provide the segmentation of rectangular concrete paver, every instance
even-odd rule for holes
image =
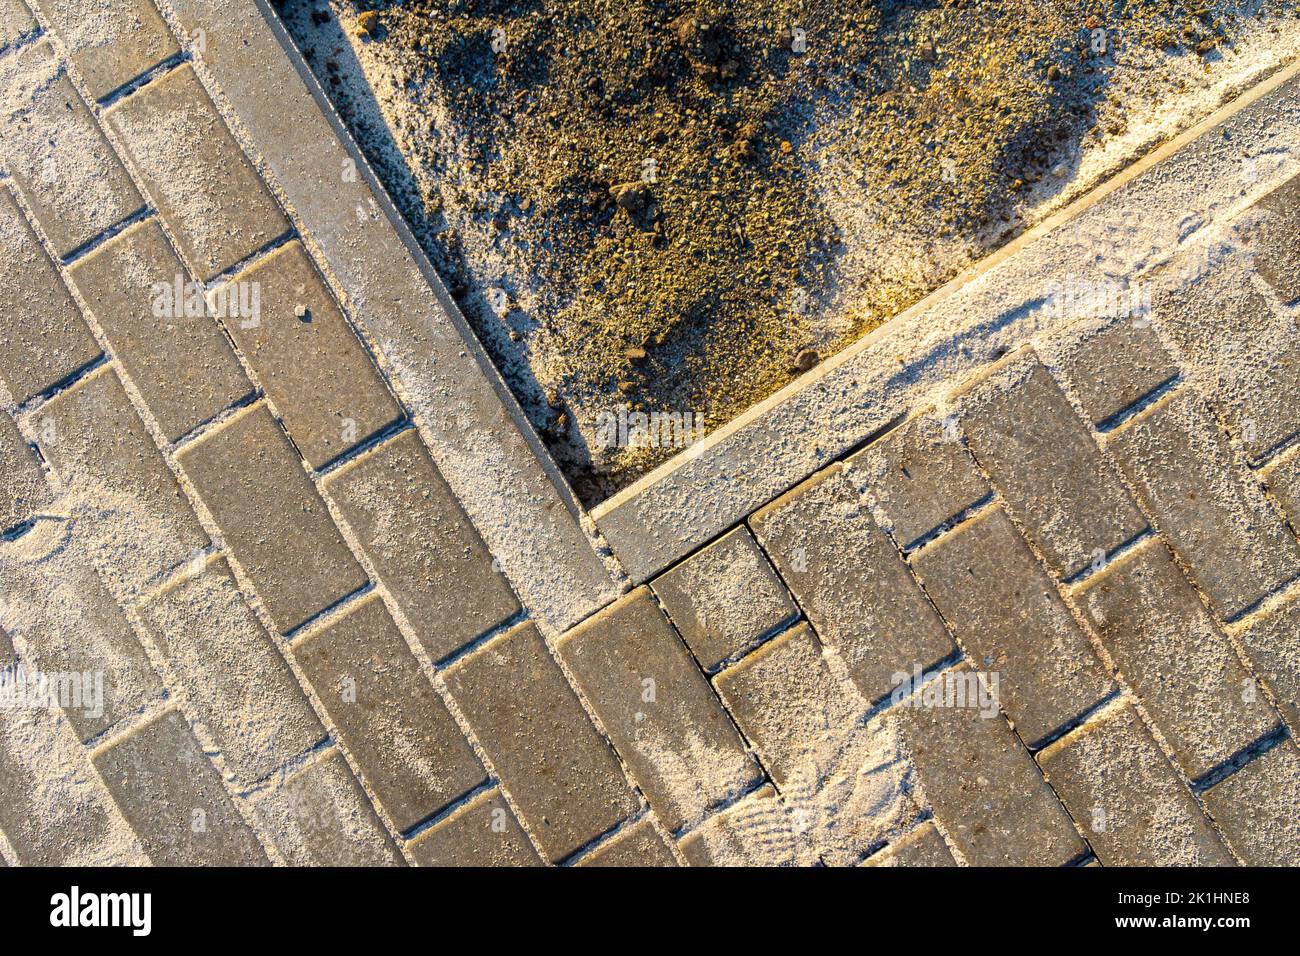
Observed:
[[[1181,391],[1114,434],[1109,444],[1161,529],[1223,617],[1231,619],[1300,573],[1300,546],[1254,479],[1235,458],[1226,440],[1195,392]]]
[[[7,189],[0,187],[0,380],[8,389],[15,403],[20,403],[48,389],[98,358],[103,353],[55,268]]]
[[[1089,581],[1077,600],[1122,674],[1144,702],[1190,778],[1196,779],[1264,734],[1278,722],[1261,695],[1254,694],[1254,683],[1162,542],[1152,538]]]
[[[1068,579],[1089,566],[1099,552],[1109,553],[1139,534],[1148,524],[1111,467],[1101,455],[1086,426],[1046,368],[1032,355],[1012,358],[964,388],[960,400],[959,419],[977,460],[987,469],[1010,509],[1054,571]]]
[[[1052,580],[1001,508],[994,506],[913,555],[912,563],[925,587],[980,671],[999,673],[999,698],[1023,739],[1030,747],[1082,714],[1114,689],[1114,684],[1058,592]]]
[[[1296,448],[1277,458],[1262,474],[1265,485],[1290,522],[1293,530],[1300,530],[1300,448]]]
[[[629,868],[652,867],[673,867],[678,865],[670,849],[648,818],[643,819],[628,827],[582,858],[578,865],[585,867],[620,867]]]
[[[1247,865],[1276,867],[1300,865],[1300,751],[1292,738],[1277,743],[1274,747],[1207,791],[1204,796],[1207,807]]]
[[[31,519],[38,509],[50,503],[53,496],[37,458],[9,415],[0,410],[0,532],[6,531]]]
[[[1078,857],[1085,849],[1068,816],[1022,745],[999,713],[987,716],[975,707],[923,706],[905,709],[901,717],[904,738],[925,796],[938,820],[971,865],[1060,866]],[[966,673],[964,667],[949,673]]]
[[[59,479],[69,509],[84,516],[89,539],[93,540],[102,572],[141,585],[154,576],[177,566],[195,551],[206,547],[210,540],[193,511],[176,478],[131,403],[113,367],[104,365],[56,396],[32,419],[40,449]]]
[[[1235,863],[1212,826],[1131,706],[1126,704],[1110,710],[1045,750],[1038,758],[1049,781],[1085,832],[1098,859],[1107,866],[1229,866]]]
[[[533,624],[522,624],[475,651],[444,673],[448,688],[529,827],[552,862],[560,862],[634,812],[638,806],[608,745],[597,733]]]
[[[226,328],[248,360],[305,459],[317,469],[399,419],[403,412],[386,388],[373,363],[345,319],[300,242],[295,240],[236,276],[232,283],[247,283],[260,290],[261,316],[257,324],[226,318]]]
[[[1248,624],[1237,636],[1256,672],[1274,693],[1283,714],[1294,734],[1300,735],[1300,599],[1293,599],[1278,607],[1270,610]]]
[[[425,867],[534,867],[545,865],[498,789],[492,789],[476,796],[413,840],[409,848],[418,865]]]
[[[94,754],[93,762],[127,821],[138,835],[153,863],[159,866],[219,865],[224,866],[252,866],[269,864],[264,850],[231,801],[217,772],[182,717],[174,709],[148,721]]]
[[[864,861],[864,865],[876,867],[952,867],[958,865],[937,827],[932,821],[928,821]]]
[[[35,0],[54,30],[62,40],[75,67],[83,77],[93,98],[100,99],[179,52],[176,41],[151,0],[96,0],[93,10],[87,6],[86,0]]]
[[[176,256],[155,218],[133,225],[74,264],[69,275],[106,336],[110,346],[169,440],[174,442],[253,391],[221,327],[203,305],[203,293]]]
[[[741,526],[654,580],[652,588],[704,670],[713,671],[724,661],[739,654],[798,615],[798,610],[781,580],[759,548],[747,528]]]
[[[470,745],[403,638],[378,596],[370,596],[342,617],[294,645],[294,655],[362,774],[400,832],[408,831],[486,781],[486,773]]]
[[[258,405],[183,449],[177,457],[243,568],[251,579],[276,626],[283,634],[366,584],[367,578],[347,547],[316,490],[303,471],[295,450],[264,406]]]
[[[353,775],[340,751],[332,749],[329,754],[290,776],[279,790],[269,794],[258,803],[259,815],[275,838],[277,848],[291,866],[363,867],[404,865],[404,861]]]
[[[1300,176],[1295,176],[1257,202],[1253,208],[1255,216],[1247,235],[1255,269],[1285,303],[1300,298]]]
[[[0,48],[7,47],[25,35],[34,31],[37,27],[37,23],[22,0],[0,0]]]
[[[0,63],[0,86],[7,86],[7,107],[0,121],[0,155],[51,242],[56,256],[63,257],[143,208],[143,199],[46,41]]]
[[[1052,349],[1051,361],[1071,387],[1091,422],[1097,424],[1107,422],[1177,377],[1179,369],[1173,357],[1163,345],[1149,316],[1127,316],[1105,323],[1087,320],[1067,331]]]
[[[242,785],[251,785],[321,741],[325,732],[282,656],[237,589],[236,582],[225,560],[217,557],[196,573],[178,580],[139,608],[150,638],[171,667],[184,692],[187,709],[207,726],[229,767]]]
[[[649,589],[643,587],[568,633],[558,644],[559,653],[649,802],[666,827],[674,833],[703,815],[709,808],[743,792],[763,774],[746,752],[742,739],[683,642],[660,609]]]
[[[288,230],[288,220],[231,134],[190,65],[186,64],[158,79],[117,104],[105,114],[105,121],[122,139],[126,153],[159,212],[178,243],[181,256],[204,283],[231,268]]]
[[[329,475],[325,483],[326,494],[335,502],[392,595],[434,661],[441,660],[519,612],[519,604],[501,574],[493,568],[491,555],[431,460],[416,430],[407,430]]]
[[[750,523],[823,641],[842,653],[856,682],[867,700],[879,699],[889,692],[895,672],[912,670],[914,665],[928,667],[953,653],[956,646],[888,537],[882,532],[840,466],[826,470],[757,513]]]
[[[931,407],[849,459],[850,477],[869,498],[886,528],[900,547],[911,549],[918,541],[992,493],[961,441],[955,417],[942,415]]]

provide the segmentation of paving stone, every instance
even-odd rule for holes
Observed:
[[[1277,699],[1284,717],[1295,735],[1300,735],[1300,599],[1293,599],[1252,621],[1236,635],[1257,673],[1271,689]]]
[[[50,503],[53,496],[37,458],[9,415],[0,410],[0,531],[8,530],[29,520],[41,508]]]
[[[638,806],[608,745],[597,733],[532,623],[519,625],[470,654],[445,673],[446,684],[532,832],[552,862],[563,860],[634,812]]]
[[[17,404],[45,391],[95,360],[103,353],[57,272],[8,190],[0,187],[0,378]]]
[[[217,523],[240,565],[252,580],[276,627],[286,633],[367,583],[366,576],[349,551],[316,490],[303,471],[295,450],[264,406],[259,405],[180,451],[178,459]]]
[[[593,851],[582,858],[578,865],[585,867],[612,867],[631,868],[654,867],[676,867],[678,863],[668,846],[648,818],[642,820],[628,827]]]
[[[1109,553],[1139,534],[1148,525],[1064,394],[1045,367],[1033,355],[1011,359],[962,389],[959,417],[976,458],[989,473],[1013,515],[1053,569],[1068,579],[1089,566],[1099,550]]]
[[[1126,317],[1104,324],[1090,321],[1078,324],[1052,344],[1052,363],[1070,385],[1089,419],[1095,424],[1106,422],[1173,380],[1179,373],[1178,365],[1160,340],[1149,318]]]
[[[1239,660],[1226,636],[1219,630],[1163,543],[1153,537],[1093,578],[1076,598],[1122,675],[1141,698],[1189,776],[1194,780],[1268,731],[1277,721],[1261,695],[1254,699],[1254,682]]]
[[[1069,817],[1039,773],[1030,756],[1000,714],[985,715],[979,708],[967,706],[908,706],[900,713],[903,733],[920,784],[936,818],[971,865],[1058,866],[1069,862],[1086,850]],[[969,671],[961,666],[947,674],[968,675]]]
[[[1254,866],[1300,866],[1300,751],[1292,739],[1285,739],[1203,794],[1208,809],[1246,864]]]
[[[1109,710],[1045,750],[1038,759],[1052,786],[1085,832],[1098,859],[1106,866],[1229,866],[1235,863],[1210,823],[1132,708],[1126,703]]]
[[[418,865],[425,867],[471,867],[540,866],[544,864],[500,792],[495,788],[478,795],[411,842],[409,848]]]
[[[155,866],[219,865],[224,866],[261,866],[269,863],[264,850],[231,801],[214,766],[209,761],[185,721],[173,710],[153,719],[93,755],[93,762],[126,820],[136,832]]]
[[[370,358],[347,323],[300,242],[295,240],[235,277],[234,282],[260,289],[261,318],[255,325],[227,319],[225,325],[285,421],[287,429],[308,462],[317,469],[401,418],[403,413],[386,388]]]
[[[86,543],[75,522],[40,521],[21,538],[0,548],[0,619],[11,635],[25,643],[27,666],[50,674],[83,675],[81,702],[71,697],[64,713],[83,742],[91,739],[162,692],[163,687],[133,629],[92,565]],[[99,692],[93,683],[102,673],[102,700],[94,699]]]
[[[175,39],[150,0],[98,0],[93,12],[87,10],[84,0],[35,0],[64,44],[74,65],[84,80],[93,97],[99,100],[179,52]]]
[[[750,523],[822,640],[842,653],[859,688],[870,701],[888,694],[895,672],[933,664],[952,654],[957,648],[933,608],[929,604],[889,538],[881,531],[840,466],[833,466],[756,513]]]
[[[791,866],[809,862],[801,856],[797,838],[787,812],[773,787],[769,785],[745,797],[735,805],[714,815],[680,841],[681,852],[691,867],[724,867]]]
[[[926,589],[980,671],[998,673],[1000,701],[1023,739],[1031,746],[1083,713],[1113,690],[1114,685],[1050,578],[1002,509],[993,506],[913,555],[912,564]]]
[[[760,640],[799,614],[787,590],[748,531],[743,525],[654,580],[652,588],[703,669],[713,671],[723,662],[758,644]]]
[[[1300,572],[1300,546],[1256,482],[1235,459],[1226,440],[1195,393],[1183,390],[1113,435],[1109,445],[1165,535],[1222,616],[1230,620]]]
[[[37,23],[22,0],[0,0],[0,48],[7,47],[19,39],[37,28]]]
[[[435,466],[415,429],[406,431],[333,473],[327,479],[324,486],[433,660],[439,661],[520,612],[520,605],[502,576],[492,568],[492,557]]]
[[[371,789],[399,831],[406,832],[486,781],[486,771],[376,594],[371,595],[341,618],[295,644],[294,655]]]
[[[863,865],[877,867],[953,867],[958,865],[938,829],[933,822],[928,821],[866,860]]]
[[[955,418],[946,419],[930,408],[849,459],[851,477],[871,500],[883,527],[890,531],[897,543],[905,549],[913,547],[919,540],[990,494],[990,489],[958,437]]]
[[[1261,199],[1252,208],[1253,214],[1246,229],[1249,245],[1256,271],[1277,293],[1285,303],[1300,298],[1300,176],[1296,176]]]
[[[211,543],[173,474],[136,412],[113,368],[106,364],[42,406],[32,425],[42,452],[59,479],[65,508],[84,518],[103,572],[140,584],[181,564],[187,557]]]
[[[558,652],[651,805],[666,827],[674,833],[697,819],[715,805],[739,795],[763,774],[746,752],[743,742],[688,650],[659,607],[649,589],[644,586],[568,633],[558,644]]]
[[[6,110],[0,120],[0,154],[59,257],[64,257],[143,207],[143,200],[46,41],[0,63],[0,87],[6,88]]]
[[[216,558],[202,570],[171,585],[139,608],[152,640],[179,679],[191,716],[205,723],[232,773],[247,787],[320,742],[325,732],[279,650],[243,599],[225,558]]]
[[[149,84],[105,113],[105,121],[121,138],[126,153],[179,246],[180,255],[204,283],[231,268],[288,230],[288,220],[231,134],[188,63]]]
[[[404,861],[350,770],[341,752],[335,748],[328,755],[289,777],[280,790],[261,800],[258,810],[267,830],[274,835],[277,848],[291,866],[367,867],[374,866],[403,866]]]
[[[1289,519],[1293,530],[1300,530],[1300,446],[1281,457],[1264,472],[1264,483]]]
[[[176,441],[253,391],[221,328],[202,305],[202,289],[190,279],[154,218],[128,228],[73,265],[69,274],[107,338],[112,349],[169,441]]]
[[[1300,386],[1300,332],[1294,321],[1274,310],[1273,304],[1252,279],[1238,270],[1224,268],[1212,270],[1194,282],[1162,291],[1154,303],[1163,329],[1182,354],[1187,367],[1198,369],[1200,387],[1252,462],[1262,461],[1272,450],[1300,430],[1300,404],[1293,399]],[[1217,321],[1207,321],[1206,316],[1217,316]]]

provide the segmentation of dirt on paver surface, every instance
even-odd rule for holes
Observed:
[[[858,338],[1127,161],[1213,108],[1229,88],[1270,69],[1297,48],[1300,18],[1291,0],[1222,3],[1134,0],[884,2],[797,0],[471,2],[467,0],[285,0],[277,5],[300,46],[528,414],[587,505],[600,501]],[[637,411],[703,416],[700,431],[638,431]]]

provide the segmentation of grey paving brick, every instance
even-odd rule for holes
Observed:
[[[606,742],[598,735],[533,624],[527,622],[486,644],[445,672],[447,686],[530,829],[552,862],[563,860],[637,810],[637,803],[625,782],[623,772]]]
[[[1286,303],[1300,297],[1300,176],[1296,176],[1264,197],[1254,205],[1245,230],[1256,270]]]
[[[280,790],[269,795],[258,804],[259,815],[276,841],[276,847],[290,865],[343,867],[402,866],[404,861],[350,770],[340,750],[332,749],[328,755],[289,777]]]
[[[1023,739],[1031,746],[1092,707],[1115,687],[1049,576],[1001,508],[993,506],[912,556],[912,564],[932,599],[980,670],[999,673],[999,698]]]
[[[1282,455],[1263,472],[1263,479],[1266,487],[1278,503],[1289,520],[1293,530],[1300,530],[1300,446]]]
[[[60,38],[94,98],[100,99],[179,52],[179,47],[151,0],[97,0],[94,12],[88,10],[84,0],[35,0]]]
[[[531,867],[544,865],[501,793],[495,788],[479,795],[420,835],[408,845],[418,865],[425,867]]]
[[[558,644],[558,652],[656,813],[670,831],[676,832],[719,803],[739,795],[763,774],[746,752],[743,742],[688,650],[659,607],[649,589],[644,586],[568,633]]]
[[[1207,807],[1245,863],[1254,866],[1300,866],[1300,751],[1292,739],[1286,739],[1207,791],[1204,796]]]
[[[121,811],[139,837],[155,866],[221,865],[226,866],[258,866],[270,864],[263,849],[226,794],[218,774],[184,720],[173,710],[153,719],[93,755],[93,762]]]
[[[111,347],[169,441],[176,441],[253,391],[222,330],[201,306],[201,292],[172,250],[156,219],[135,224],[71,267],[70,277],[104,332]]]
[[[179,246],[180,255],[204,283],[231,268],[289,229],[289,222],[232,136],[188,63],[141,89],[106,112],[105,121],[121,138],[126,153]]]
[[[53,496],[37,458],[9,415],[0,410],[0,531],[7,530],[31,519],[37,510],[50,503]]]
[[[709,671],[758,643],[763,637],[799,615],[790,595],[749,532],[743,525],[654,580],[653,589],[702,667]]]
[[[792,866],[810,862],[802,854],[789,816],[774,787],[768,785],[745,797],[735,805],[716,814],[679,841],[681,852],[691,867]]]
[[[868,496],[882,519],[882,526],[888,529],[901,547],[910,548],[920,539],[990,494],[990,489],[961,442],[954,418],[946,418],[930,408],[849,459],[850,477]]]
[[[1272,449],[1300,430],[1300,409],[1293,398],[1300,385],[1300,332],[1294,322],[1278,311],[1249,275],[1238,269],[1214,269],[1190,283],[1175,283],[1170,289],[1161,289],[1154,303],[1162,328],[1181,353],[1186,366],[1198,368],[1203,391],[1252,461],[1262,460]],[[1218,321],[1207,321],[1206,316],[1217,316]]]
[[[0,63],[0,86],[7,88],[7,107],[0,121],[0,154],[60,258],[65,256],[142,208],[144,201],[46,41]]]
[[[226,320],[226,327],[285,420],[285,425],[306,460],[315,467],[322,466],[402,417],[402,410],[389,393],[370,358],[347,323],[300,242],[296,240],[236,276],[233,281],[261,289],[261,320],[248,328],[243,321]]]
[[[1190,569],[1194,579],[1225,618],[1233,618],[1300,572],[1300,546],[1251,475],[1236,461],[1225,438],[1195,392],[1180,391],[1113,435],[1109,444],[1161,530]]]
[[[1235,864],[1210,823],[1131,706],[1125,704],[1109,710],[1045,750],[1038,759],[1049,781],[1085,833],[1097,857],[1105,866],[1222,866]]]
[[[1031,354],[1010,359],[964,389],[959,410],[960,420],[975,456],[989,473],[1013,515],[1053,569],[1068,579],[1089,566],[1098,551],[1111,552],[1141,532],[1148,525],[1111,467],[1101,455],[1089,431],[1046,368]]]
[[[1040,774],[1026,750],[999,713],[986,716],[978,707],[921,706],[901,711],[902,734],[915,766],[916,775],[935,817],[971,865],[1058,866],[1078,857],[1085,849],[1068,816]],[[968,673],[963,666],[947,673]]]
[[[630,868],[653,867],[674,867],[678,864],[670,849],[648,818],[643,819],[626,828],[608,841],[582,858],[578,865],[585,867],[611,867]]]
[[[493,569],[491,555],[433,463],[416,430],[408,430],[333,473],[325,480],[326,493],[337,505],[383,581],[434,661],[441,660],[520,611],[520,606],[501,574]]]
[[[48,673],[89,675],[91,682],[102,673],[102,701],[72,699],[64,710],[70,723],[83,741],[94,737],[162,692],[162,685],[132,627],[95,570],[79,527],[73,522],[41,521],[19,540],[0,549],[0,617],[12,636],[26,642],[27,666]]]
[[[225,558],[216,558],[200,572],[177,581],[139,608],[152,640],[179,679],[190,715],[206,724],[232,772],[242,785],[251,785],[319,742],[325,733],[279,650],[243,599]]]
[[[177,456],[245,572],[250,576],[276,627],[285,633],[364,585],[367,580],[333,523],[321,498],[303,471],[296,452],[264,406],[257,406],[183,449]]]
[[[1197,778],[1269,730],[1278,720],[1260,695],[1255,699],[1253,683],[1225,635],[1220,631],[1164,544],[1153,537],[1093,578],[1077,599],[1122,675],[1139,695],[1190,777]]]
[[[169,467],[134,409],[114,369],[106,364],[58,395],[38,412],[32,421],[40,449],[58,477],[69,507],[84,518],[103,572],[141,584],[183,562],[189,555],[211,543]]]
[[[1051,346],[1052,362],[1071,387],[1089,419],[1094,423],[1105,422],[1173,380],[1179,373],[1179,366],[1159,338],[1149,317],[1125,317],[1103,324],[1092,321],[1081,323],[1066,332]]]
[[[376,594],[371,595],[344,616],[294,645],[295,657],[373,792],[399,831],[406,832],[486,781],[486,771]]]
[[[935,824],[929,820],[863,862],[865,866],[882,867],[955,867],[957,863]]]
[[[103,353],[57,272],[8,190],[0,187],[0,379],[8,389],[15,403],[20,403],[48,389],[98,358]]]
[[[37,28],[37,23],[22,0],[0,0],[0,48],[6,47]]]
[[[1256,672],[1274,693],[1284,717],[1295,735],[1300,735],[1300,599],[1293,599],[1251,621],[1236,634]]]
[[[842,653],[857,684],[867,699],[879,699],[889,692],[895,672],[935,663],[951,654],[956,647],[891,542],[864,507],[856,490],[838,465],[819,474],[757,513],[750,523],[823,641]]]

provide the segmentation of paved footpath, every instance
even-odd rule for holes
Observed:
[[[923,309],[837,359],[594,515],[584,514],[266,9],[249,0],[107,0],[90,17],[72,0],[0,0],[0,692],[0,863],[23,864],[953,865],[1300,864],[1300,254],[1300,81],[1287,74],[1153,160],[1103,198],[1031,235],[944,301],[963,318],[913,335]],[[1175,214],[1141,202],[1176,201],[1200,178],[1200,197]]]

